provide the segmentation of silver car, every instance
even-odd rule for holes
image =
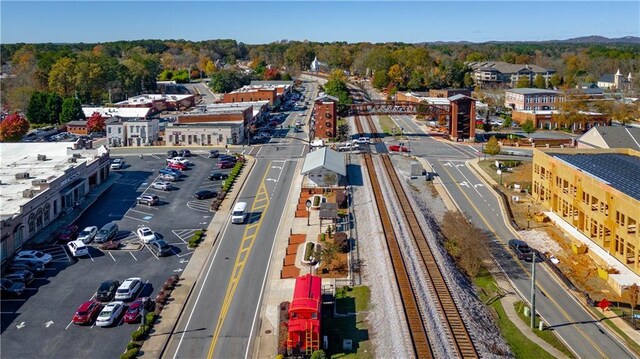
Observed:
[[[157,189],[160,190],[169,191],[172,189],[172,185],[170,182],[162,181],[159,181],[152,183],[151,188]]]

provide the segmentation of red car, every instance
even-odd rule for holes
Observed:
[[[398,145],[393,145],[389,146],[389,148],[390,151],[401,152],[409,152],[407,147],[402,146]]]
[[[217,163],[216,166],[221,169],[232,168],[234,167],[234,163],[229,161],[221,161]]]
[[[187,168],[187,166],[183,164],[176,162],[172,162],[167,165],[167,168],[182,170],[186,170]]]
[[[58,235],[58,239],[61,241],[67,242],[75,240],[77,236],[79,229],[80,228],[76,225],[69,225]]]
[[[94,301],[86,301],[78,308],[73,317],[73,324],[91,324],[97,317],[102,310],[102,306],[100,302]]]
[[[148,313],[154,310],[155,302],[147,297],[142,297],[144,298],[139,298],[132,303],[129,307],[124,316],[124,322],[129,323],[136,323],[140,322],[141,318],[141,313],[143,306],[143,302],[145,307],[145,311]]]

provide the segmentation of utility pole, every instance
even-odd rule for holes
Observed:
[[[532,252],[532,272],[531,293],[531,313],[530,326],[532,329],[535,328],[535,320],[536,316],[535,305],[535,271],[536,253]]]

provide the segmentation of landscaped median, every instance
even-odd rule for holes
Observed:
[[[227,179],[224,180],[221,191],[218,195],[218,197],[212,201],[211,206],[211,211],[217,211],[226,197],[226,194],[232,189],[235,182],[245,165],[246,161],[245,157],[241,155],[236,155],[237,161],[232,169],[229,174]]]

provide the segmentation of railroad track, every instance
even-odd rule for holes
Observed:
[[[477,358],[478,354],[468,331],[464,323],[443,275],[430,248],[407,195],[394,168],[389,155],[385,154],[381,156],[384,169],[389,178],[401,209],[402,215],[409,228],[410,238],[418,249],[420,261],[427,275],[427,281],[429,289],[434,295],[435,301],[435,308],[442,319],[449,341],[460,358]],[[388,247],[403,303],[413,342],[413,348],[418,358],[433,357],[433,353],[429,344],[427,329],[418,304],[417,293],[412,285],[403,256],[400,250],[398,239],[394,233],[390,215],[387,210],[381,187],[371,154],[364,154],[364,160],[369,174]],[[375,125],[370,116],[366,116],[367,124],[375,142],[380,141]],[[364,133],[360,118],[356,115],[355,120],[356,129],[360,134]],[[424,348],[425,344],[429,349]]]

